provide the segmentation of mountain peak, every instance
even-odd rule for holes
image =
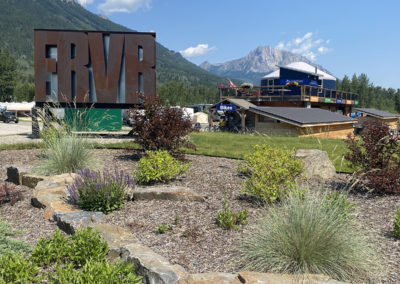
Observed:
[[[259,46],[249,52],[249,54],[244,57],[222,63],[212,64],[206,61],[201,64],[200,67],[208,71],[217,75],[224,76],[250,81],[255,84],[259,84],[261,77],[273,71],[278,69],[278,66],[286,65],[293,62],[302,61],[314,66],[326,72],[326,69],[305,57],[285,50],[281,50],[267,46]]]

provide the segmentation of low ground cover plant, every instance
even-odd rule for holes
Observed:
[[[363,124],[364,128],[359,139],[356,137],[350,137],[346,140],[349,152],[345,156],[355,170],[358,178],[365,186],[379,193],[391,193],[400,194],[400,138],[398,134],[392,134],[387,124],[377,121],[375,122],[366,122]]]
[[[194,144],[192,144],[188,138],[188,134],[192,131],[192,125],[190,120],[181,109],[164,106],[161,98],[157,97],[143,97],[143,104],[139,107],[130,110],[130,117],[133,121],[133,127],[132,132],[137,135],[135,142],[142,146],[143,150],[164,150],[175,154],[179,152],[181,147],[194,148]]]
[[[22,253],[26,253],[30,251],[31,247],[26,243],[22,241],[12,238],[14,236],[18,234],[19,232],[12,229],[11,224],[10,224],[6,221],[0,219],[0,256],[8,252]]]
[[[137,182],[144,184],[151,184],[157,182],[166,182],[187,171],[191,164],[182,162],[178,160],[173,157],[165,150],[159,150],[157,151],[147,151],[145,156],[142,157],[137,164],[136,178]]]
[[[393,236],[400,239],[400,209],[398,209],[395,214],[395,216],[393,228]]]
[[[40,239],[32,252],[32,256],[26,256],[9,252],[4,255],[0,256],[0,283],[42,283],[43,281],[47,283],[72,283],[76,284],[85,283],[132,283],[137,284],[141,283],[141,278],[136,275],[131,264],[121,264],[119,261],[111,263],[106,261],[106,257],[108,250],[108,246],[99,233],[90,228],[86,228],[69,237],[65,237],[59,230],[49,239]]]
[[[122,207],[125,199],[126,201],[128,194],[128,189],[135,187],[135,181],[131,176],[116,168],[112,171],[108,170],[100,171],[93,171],[87,168],[80,171],[72,184],[67,187],[70,197],[72,202],[79,205],[80,208],[90,211],[100,211],[107,214]]]
[[[216,220],[218,226],[219,226],[227,230],[233,229],[237,229],[239,225],[242,225],[247,224],[248,220],[247,221],[248,213],[247,209],[245,209],[239,212],[232,212],[229,207],[229,205],[227,199],[225,199],[223,203],[223,210],[219,212],[218,212]]]
[[[376,251],[370,247],[372,245],[363,234],[356,222],[355,218],[340,218],[344,216],[348,216],[349,210],[348,206],[342,206],[340,202],[334,202],[324,194],[309,193],[302,197],[296,194],[291,194],[280,203],[271,205],[267,212],[251,230],[242,238],[238,253],[238,261],[245,269],[263,272],[298,274],[324,274],[338,280],[356,282],[375,281],[383,269]]]
[[[265,202],[273,202],[286,196],[290,188],[294,187],[296,183],[296,179],[301,175],[303,171],[302,162],[297,159],[293,159],[291,151],[285,150],[286,149],[275,148],[265,144],[260,146],[256,145],[252,154],[245,155],[243,163],[241,163],[238,169],[240,173],[244,174],[246,177],[242,186],[242,191],[247,194],[255,196]]]

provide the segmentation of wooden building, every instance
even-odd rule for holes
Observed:
[[[397,114],[393,114],[388,112],[375,109],[371,108],[354,108],[354,111],[357,112],[358,116],[356,116],[357,120],[361,124],[365,121],[380,121],[385,123],[389,125],[389,126],[392,130],[396,130],[398,128],[400,116]]]
[[[280,66],[279,69],[264,76],[261,80],[261,86],[252,88],[219,86],[220,94],[221,99],[234,98],[244,99],[259,106],[288,107],[319,108],[347,115],[351,113],[352,107],[358,105],[358,94],[336,90],[336,78],[331,75],[304,62],[295,62],[284,66]]]
[[[237,99],[225,99],[211,107],[211,111],[215,112],[223,106],[230,110],[224,111],[224,118],[226,121],[226,127],[230,130],[250,130],[258,133],[276,136],[312,137],[327,138],[338,138],[343,139],[353,134],[353,126],[358,120],[326,110],[315,108],[276,107],[257,106],[245,100]]]

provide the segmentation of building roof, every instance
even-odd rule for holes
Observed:
[[[287,123],[302,127],[310,125],[324,124],[343,123],[354,123],[358,120],[333,112],[317,108],[305,108],[283,107],[257,107],[250,107],[250,111],[263,115],[271,117],[274,119],[280,120]]]
[[[281,67],[298,71],[303,72],[315,74],[315,69],[317,68],[305,62],[294,62],[283,66],[278,66]],[[326,80],[336,80],[336,77],[333,76],[319,69],[318,68],[316,74]],[[263,79],[266,78],[279,78],[280,76],[280,69],[277,70],[272,72],[264,76]]]
[[[255,107],[257,106],[253,104],[246,100],[242,99],[234,99],[228,98],[230,99],[225,99],[212,106],[213,107],[217,105],[222,103],[223,102],[228,101],[228,102],[237,106],[242,109],[247,110],[249,110],[250,107]]]
[[[375,109],[371,108],[354,108],[355,111],[361,112],[366,114],[372,116],[380,118],[398,118],[399,116],[400,115],[390,113],[385,111]]]

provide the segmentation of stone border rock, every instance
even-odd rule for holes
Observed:
[[[257,284],[299,283],[324,284],[338,284],[343,283],[322,275],[312,275],[298,276],[244,271],[234,274],[217,272],[194,274],[188,273],[181,265],[173,265],[165,258],[142,244],[132,233],[125,229],[115,225],[102,223],[103,212],[91,212],[83,211],[67,202],[68,196],[65,186],[73,180],[75,174],[66,174],[50,177],[39,177],[43,180],[37,179],[37,184],[34,189],[33,196],[31,201],[32,205],[44,209],[44,218],[56,221],[59,228],[70,234],[74,234],[77,229],[88,227],[98,230],[109,246],[108,259],[119,259],[134,265],[135,273],[143,277],[143,284],[238,284],[242,283]],[[178,188],[171,189],[159,188],[149,195],[146,191],[144,195],[162,199],[171,195],[171,192],[183,190]],[[178,194],[179,198],[172,200],[179,200],[204,201],[204,198],[193,197],[192,192],[184,190],[185,194]],[[151,191],[151,187],[142,190]],[[161,192],[159,195],[154,192]]]

